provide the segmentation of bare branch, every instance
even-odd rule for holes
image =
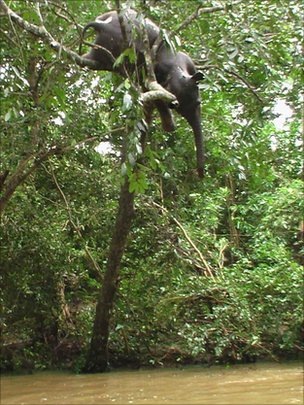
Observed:
[[[70,19],[70,20],[66,17],[58,12],[57,12],[60,17],[70,23],[72,22],[78,30],[84,28],[80,25],[79,25],[75,19],[73,14],[69,12],[66,8],[62,6],[58,3],[50,0],[48,0],[48,3],[52,5],[56,8],[58,8],[68,15],[68,16]],[[54,11],[56,15],[56,11],[54,9]]]
[[[41,25],[44,26],[44,22],[42,17],[40,9],[40,5],[38,1],[36,4],[36,11],[40,21]]]
[[[78,32],[79,36],[81,36],[82,26],[78,24],[74,17],[72,13],[71,13],[64,7],[58,3],[50,0],[48,0],[48,4],[50,4],[55,7],[54,8],[53,10],[54,14],[61,18],[69,23],[73,23],[76,28]],[[59,9],[65,13],[66,13],[68,17],[67,17],[58,11],[57,9]]]
[[[223,69],[225,72],[232,76],[236,77],[240,81],[246,85],[246,86],[254,95],[260,102],[264,104],[265,103],[264,101],[256,91],[254,88],[247,80],[237,73],[233,71],[231,71],[227,69]]]
[[[205,8],[201,6],[198,6],[196,10],[189,16],[185,19],[183,23],[173,32],[173,34],[177,34],[182,30],[192,23],[192,21],[199,17],[201,14],[212,13],[217,11],[221,11],[225,10],[226,7],[219,6],[209,7]]]
[[[149,39],[147,29],[145,22],[145,20],[141,14],[140,17],[140,27],[141,35],[143,42],[143,49],[144,47],[143,53],[144,51],[145,64],[147,71],[147,82],[156,82],[156,79],[154,69],[154,64],[152,58],[152,51],[149,44]]]
[[[207,274],[214,280],[213,270],[212,269],[209,265],[207,261],[202,254],[187,232],[186,230],[178,220],[171,214],[168,211],[165,207],[155,202],[152,202],[152,206],[153,205],[158,208],[164,213],[168,215],[169,214],[175,224],[180,228],[189,244],[194,250],[197,254],[201,262],[202,262]]]
[[[243,0],[235,0],[235,2],[229,3],[224,6],[218,6],[208,7],[198,6],[196,10],[189,16],[185,19],[185,20],[173,33],[173,34],[177,34],[182,30],[192,23],[192,21],[199,17],[202,14],[208,14],[213,13],[219,11],[224,11],[228,9],[230,7],[232,7],[239,4],[243,2]]]
[[[260,102],[264,104],[265,102],[261,96],[260,96],[256,90],[250,83],[250,82],[239,74],[234,71],[224,68],[221,67],[217,65],[214,65],[200,66],[198,62],[196,65],[198,69],[202,70],[206,70],[215,69],[225,72],[231,76],[235,77],[247,87]]]

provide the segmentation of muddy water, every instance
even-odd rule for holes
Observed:
[[[91,375],[74,375],[66,373],[54,373],[46,372],[23,376],[2,376],[1,381],[1,404],[27,404],[31,405],[40,404],[144,404],[257,404],[265,405],[294,404],[303,404],[303,393],[302,389],[303,375],[302,363],[297,362],[281,364],[262,364],[204,368],[200,367],[191,367],[183,369],[150,370],[136,371],[115,371],[110,373]]]

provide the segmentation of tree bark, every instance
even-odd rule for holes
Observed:
[[[127,243],[127,239],[131,228],[134,211],[134,193],[129,191],[129,182],[127,178],[121,188],[117,216],[113,234],[110,246],[107,264],[102,286],[97,304],[94,324],[90,347],[84,371],[87,372],[102,372],[106,370],[108,365],[108,343],[112,308],[118,286],[118,280],[121,261]]]

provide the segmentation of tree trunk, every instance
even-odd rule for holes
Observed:
[[[111,315],[116,292],[118,287],[118,280],[121,261],[127,243],[127,239],[131,228],[134,211],[134,193],[129,191],[129,181],[127,177],[121,188],[119,206],[114,231],[111,242],[110,247],[107,264],[102,286],[97,304],[92,337],[86,363],[84,370],[86,372],[102,372],[106,370],[108,365],[108,344],[110,327]],[[148,42],[147,32],[144,31],[145,60],[148,64],[149,92],[143,94],[141,100],[145,107],[152,101],[169,98],[171,102],[175,97],[156,83]],[[144,152],[146,143],[147,131],[146,125],[140,125],[142,153]],[[126,135],[122,151],[122,162],[126,161],[128,137]],[[119,19],[123,32],[124,28],[123,19]],[[137,163],[142,163],[143,156],[137,160]],[[119,10],[119,2],[117,4]]]
[[[106,270],[104,276],[102,288],[98,299],[92,336],[88,355],[84,371],[87,372],[102,372],[106,370],[108,363],[108,342],[110,325],[111,313],[115,296],[118,286],[118,279],[121,260],[127,242],[127,238],[131,227],[134,210],[134,193],[129,192],[129,182],[127,178],[121,188],[119,204],[116,222],[110,246]]]

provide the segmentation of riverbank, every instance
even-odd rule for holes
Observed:
[[[176,346],[159,346],[149,350],[138,353],[120,353],[110,349],[110,355],[109,370],[133,369],[172,368],[176,367],[195,366],[197,365],[209,367],[217,365],[249,364],[264,361],[272,362],[303,361],[303,352],[300,347],[295,347],[294,351],[266,353],[258,356],[230,356],[224,356],[218,357],[211,353],[204,353],[194,356]],[[44,345],[40,342],[16,342],[2,346],[1,353],[1,373],[7,373],[31,374],[36,371],[47,370],[63,370],[81,373],[85,359],[86,351],[84,345],[78,341],[65,339],[65,341],[54,347]]]

